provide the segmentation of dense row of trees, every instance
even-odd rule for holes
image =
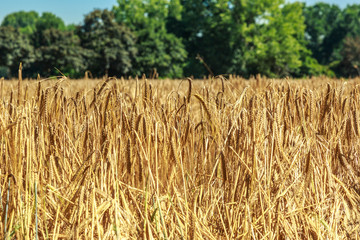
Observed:
[[[320,3],[310,6],[300,3],[286,3],[282,0],[118,0],[118,4],[111,10],[96,10],[86,15],[81,25],[65,25],[63,20],[51,13],[46,12],[41,15],[34,11],[27,12],[21,11],[7,15],[1,24],[0,31],[0,76],[11,77],[16,75],[19,63],[23,62],[24,76],[35,77],[38,73],[43,76],[58,75],[57,68],[71,77],[82,77],[87,69],[94,76],[112,75],[121,76],[140,75],[144,73],[148,75],[159,73],[161,77],[178,77],[189,76],[202,77],[203,75],[236,74],[246,77],[260,73],[270,77],[327,75],[332,76],[356,76],[360,74],[360,5],[351,5],[342,10],[336,5]]]

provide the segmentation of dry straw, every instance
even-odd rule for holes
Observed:
[[[360,212],[359,110],[358,79],[350,80],[344,84],[332,79],[290,80],[271,80],[258,76],[250,81],[231,76],[229,81],[221,76],[216,79],[199,80],[187,79],[188,85],[176,80],[120,80],[113,79],[72,81],[67,79],[30,81],[22,80],[20,67],[17,81],[1,81],[0,124],[0,238],[17,239],[259,239],[358,239]]]

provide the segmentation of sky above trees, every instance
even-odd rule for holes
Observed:
[[[335,4],[339,6],[340,8],[344,8],[348,5],[353,4],[357,4],[360,2],[357,0],[325,0],[321,1],[317,0],[301,0],[302,2],[306,2],[307,5],[312,5],[318,2],[324,2],[330,4]],[[288,2],[294,2],[298,0],[296,0],[288,0]]]
[[[29,11],[33,10],[40,13],[45,12],[51,12],[58,16],[62,18],[66,24],[74,23],[76,24],[80,23],[83,19],[84,15],[88,14],[95,8],[103,9],[105,8],[110,9],[116,4],[117,0],[71,0],[55,1],[43,0],[19,0],[15,1],[4,1],[1,3],[0,18],[0,23],[6,15],[13,12],[22,11]],[[359,3],[358,0],[326,0],[322,1],[324,2],[332,4],[337,4],[340,8],[344,8],[349,4]],[[304,0],[309,6],[320,1],[316,0]],[[294,2],[297,0],[286,0],[289,2]]]
[[[73,23],[78,24],[84,19],[84,15],[89,13],[95,9],[111,9],[118,2],[115,0],[64,0],[60,1],[46,0],[19,0],[15,1],[2,1],[1,5],[0,16],[0,23],[6,15],[13,12],[22,11],[31,11],[33,10],[40,13],[45,12],[51,12],[58,16],[62,18],[67,25]]]

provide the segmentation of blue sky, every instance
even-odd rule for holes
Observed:
[[[50,0],[0,0],[0,21],[2,21],[5,16],[10,13],[23,10],[28,11],[34,10],[40,13],[46,11],[51,12],[58,16],[62,18],[66,24],[73,23],[80,23],[83,19],[84,15],[90,12],[95,8],[106,9],[104,8],[110,9],[118,2],[114,0]],[[359,3],[359,0],[324,0],[324,2],[337,4],[343,8],[348,4]],[[315,0],[305,0],[306,3],[310,5],[319,1]],[[290,2],[294,2],[296,0],[286,0]]]
[[[316,3],[317,2],[325,2],[331,4],[335,4],[342,8],[345,8],[347,5],[352,4],[360,4],[360,1],[358,0],[325,0],[321,1],[317,0],[301,0],[302,2],[306,2],[307,5],[312,5]],[[294,2],[297,0],[285,0],[288,2]]]
[[[58,16],[62,18],[66,24],[73,23],[80,23],[83,19],[84,15],[90,13],[93,9],[97,8],[102,9],[110,9],[117,4],[117,0],[52,0],[0,0],[0,23],[7,14],[14,12],[23,10],[24,11],[29,11],[34,10],[40,13],[45,12],[51,12]]]

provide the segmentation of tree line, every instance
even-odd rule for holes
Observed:
[[[352,77],[360,75],[360,4],[354,4],[341,9],[336,5],[321,3],[309,6],[300,2],[286,3],[282,0],[118,0],[111,10],[95,10],[85,16],[80,25],[66,25],[62,19],[51,13],[47,12],[40,14],[34,11],[22,11],[9,14],[3,20],[0,27],[0,75],[7,78],[16,77],[19,63],[22,62],[24,76],[29,77],[59,75],[59,71],[73,78],[83,77],[85,72],[89,71],[93,77],[110,76],[132,76],[144,74],[152,76],[175,78],[187,76],[201,77],[209,75],[234,74],[246,77],[258,74],[270,77],[299,77],[325,75],[333,77]]]

